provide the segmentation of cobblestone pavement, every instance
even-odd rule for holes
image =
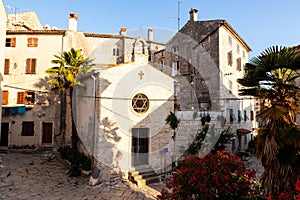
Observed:
[[[69,177],[66,172],[67,168],[59,162],[56,158],[49,161],[49,154],[31,154],[9,153],[7,154],[0,154],[2,159],[3,169],[0,169],[0,200],[34,200],[39,199],[48,200],[88,200],[92,199],[107,200],[109,199],[114,200],[122,199],[137,200],[143,200],[154,199],[159,192],[158,191],[162,184],[153,185],[153,189],[147,186],[138,187],[128,182],[119,182],[112,184],[102,184],[92,187],[87,185],[87,178],[77,177]]]

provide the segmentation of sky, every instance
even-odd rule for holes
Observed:
[[[198,9],[198,20],[224,19],[231,25],[246,42],[250,46],[252,50],[249,54],[249,58],[259,55],[263,50],[274,45],[287,46],[292,46],[300,44],[300,29],[299,20],[300,0],[204,0],[135,0],[112,0],[108,1],[100,0],[3,0],[6,10],[8,14],[19,12],[35,11],[43,25],[48,24],[51,26],[56,26],[60,29],[68,29],[68,17],[70,12],[78,12],[78,30],[93,33],[103,33],[118,34],[121,27],[126,27],[129,34],[140,33],[147,28],[153,28],[154,32],[154,40],[158,34],[162,36],[165,32],[170,34],[177,32],[178,16],[178,1],[180,6],[180,28],[189,20],[189,12],[192,7]]]

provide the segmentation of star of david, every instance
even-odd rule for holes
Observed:
[[[139,93],[140,94],[135,95],[133,99],[132,100],[132,106],[135,111],[139,113],[143,113],[147,111],[149,107],[149,101],[147,97],[143,94]]]

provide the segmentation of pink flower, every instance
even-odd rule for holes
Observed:
[[[295,190],[300,191],[300,180],[298,180],[295,184]]]

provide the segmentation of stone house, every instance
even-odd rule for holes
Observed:
[[[189,13],[190,17],[189,21],[166,43],[166,49],[160,51],[155,53],[154,60],[158,68],[174,77],[177,81],[175,88],[177,116],[182,119],[182,130],[186,131],[184,123],[191,123],[191,120],[196,120],[209,113],[217,124],[216,127],[220,129],[230,126],[232,131],[237,135],[233,141],[231,150],[245,150],[249,141],[252,138],[253,130],[256,126],[254,111],[255,101],[247,97],[239,96],[238,91],[241,87],[236,80],[243,77],[244,73],[244,66],[248,59],[248,52],[252,50],[246,43],[226,20],[198,20],[198,10],[192,8]],[[193,131],[200,128],[195,127]]]
[[[4,60],[5,41],[6,29],[6,13],[4,8],[3,1],[1,0],[0,5],[0,60]],[[3,73],[4,72],[0,71],[0,101],[2,101],[2,89]],[[1,134],[1,130],[0,131],[0,146],[5,145],[5,143],[7,135],[3,134]],[[0,62],[0,69],[3,69],[3,63]],[[0,105],[0,110],[2,113],[2,105]],[[3,116],[0,116],[0,122],[2,117]],[[1,129],[5,127],[3,127],[1,126]],[[2,142],[3,140],[3,144]]]
[[[3,71],[4,76],[3,87],[3,97],[2,104],[4,108],[2,112],[2,125],[5,129],[2,135],[6,135],[3,146],[12,148],[27,147],[53,147],[55,138],[59,133],[60,119],[60,100],[58,96],[51,91],[47,82],[48,78],[45,72],[48,68],[52,67],[51,60],[53,60],[55,55],[59,55],[60,52],[67,51],[72,47],[82,50],[84,56],[92,58],[97,63],[96,67],[100,67],[104,65],[117,64],[132,62],[132,50],[134,45],[137,38],[126,36],[126,28],[121,28],[120,34],[98,34],[82,32],[77,31],[77,23],[78,17],[76,13],[70,13],[68,30],[61,30],[54,26],[47,25],[43,26],[34,12],[26,12],[13,15],[8,15],[6,37],[3,64],[4,64]],[[147,54],[151,55],[154,49],[161,49],[164,45],[155,42],[150,40],[138,41],[143,45],[147,44]],[[68,138],[70,138],[71,130],[71,122],[67,120],[67,128]]]

